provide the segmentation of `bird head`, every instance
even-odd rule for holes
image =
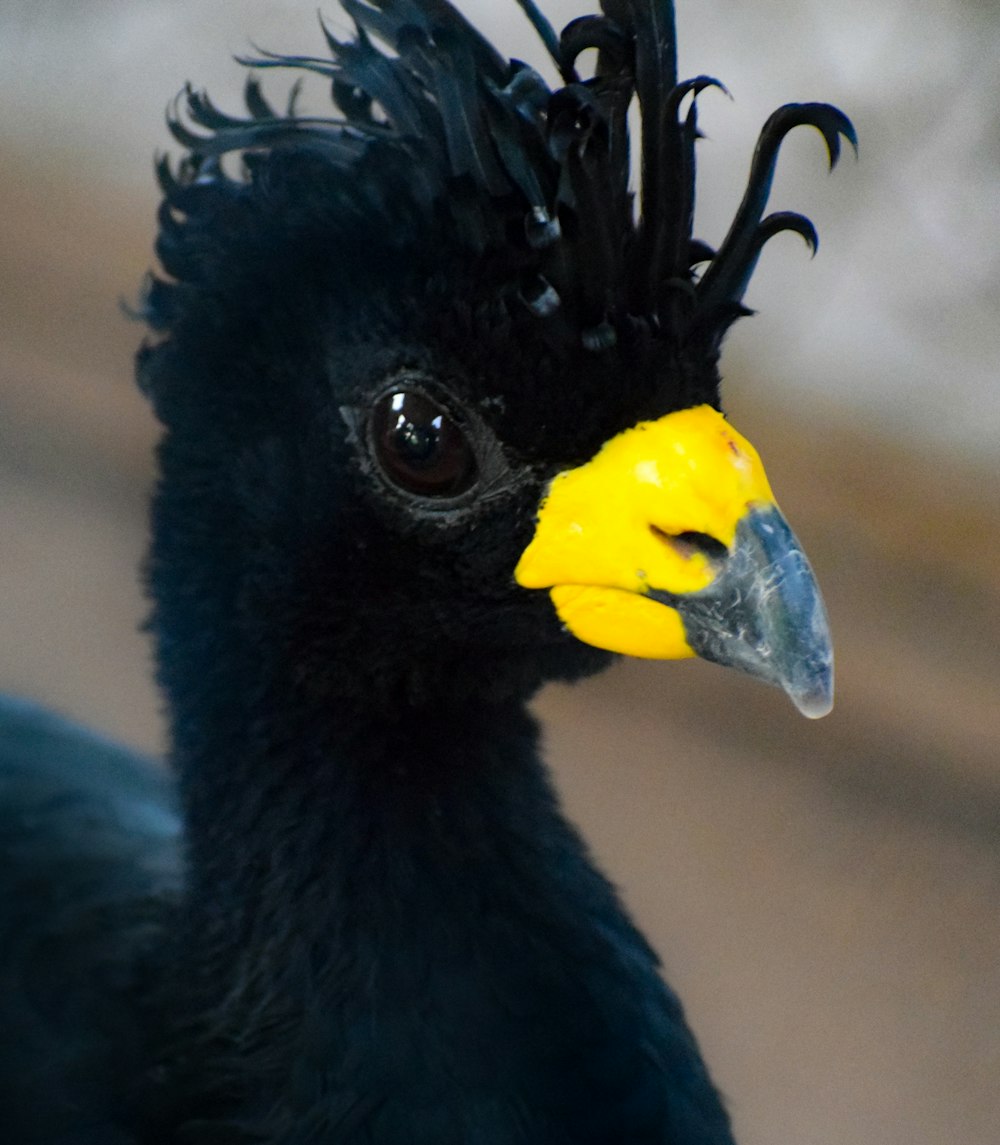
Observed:
[[[453,694],[525,692],[546,678],[591,672],[616,652],[663,659],[700,655],[781,685],[809,716],[828,711],[832,685],[831,649],[822,604],[809,566],[776,504],[757,453],[720,413],[718,355],[764,243],[785,229],[816,245],[814,227],[798,213],[764,214],[782,138],[797,125],[818,128],[834,165],[842,138],[855,142],[849,120],[827,104],[786,105],[769,118],[758,140],[745,197],[717,250],[693,236],[698,96],[721,83],[707,76],[678,80],[672,5],[661,0],[609,0],[556,35],[532,2],[519,3],[550,52],[559,82],[502,56],[446,0],[342,0],[355,34],[341,39],[325,28],[328,55],[251,58],[244,115],[231,116],[189,87],[170,125],[186,156],[174,167],[162,161],[159,257],[167,276],[150,279],[144,311],[157,337],[140,352],[139,376],[164,426],[151,573],[165,684],[215,696],[212,676],[240,661],[244,687],[267,667],[311,692],[411,698],[446,682]],[[271,67],[317,74],[330,82],[334,107],[326,116],[276,109],[265,99],[258,76]],[[580,55],[597,49],[593,75],[578,72]],[[631,150],[639,152],[639,188],[633,192]],[[631,141],[634,105],[641,125]]]

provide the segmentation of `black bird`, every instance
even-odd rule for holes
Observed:
[[[357,29],[347,41],[326,32],[329,56],[253,58],[244,117],[230,117],[190,88],[171,128],[187,153],[176,167],[161,162],[160,276],[149,281],[142,309],[155,334],[138,354],[138,379],[163,427],[148,572],[160,680],[170,718],[173,782],[150,764],[14,701],[1,709],[0,1110],[4,1145],[138,1145],[263,1142],[286,1145],[723,1145],[731,1125],[659,963],[560,811],[524,704],[544,681],[592,674],[619,652],[655,657],[701,655],[781,684],[810,716],[830,706],[831,662],[823,609],[808,566],[775,504],[756,453],[719,413],[718,352],[764,242],[783,229],[817,240],[803,216],[764,213],[780,142],[795,125],[818,127],[834,163],[851,123],[827,104],[785,105],[764,126],[736,220],[716,251],[692,237],[697,96],[716,79],[677,80],[672,6],[662,0],[610,0],[557,35],[529,0],[519,2],[556,62],[558,85],[498,53],[446,0],[342,0]],[[274,110],[254,77],[273,66],[314,73],[330,81],[335,112],[326,117]],[[641,111],[640,191],[630,191],[629,107]],[[593,76],[576,68],[585,50],[597,49]]]

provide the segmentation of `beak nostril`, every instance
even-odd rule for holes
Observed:
[[[718,564],[725,560],[728,555],[728,547],[709,534],[697,531],[686,531],[674,534],[666,532],[655,525],[649,525],[652,534],[669,546],[682,557],[687,559],[696,554],[700,554],[712,564]]]

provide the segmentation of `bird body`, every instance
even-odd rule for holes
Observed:
[[[4,969],[15,1020],[0,1023],[14,1145],[274,1143],[284,1145],[727,1145],[729,1120],[658,961],[560,811],[525,704],[544,681],[592,674],[651,624],[640,655],[702,655],[781,684],[810,715],[829,707],[830,661],[822,608],[808,566],[777,509],[756,453],[718,414],[718,349],[764,241],[783,228],[816,238],[800,215],[762,216],[780,139],[799,123],[818,127],[833,159],[850,123],[825,105],[791,105],[773,116],[761,137],[746,199],[717,253],[691,239],[696,111],[680,109],[714,80],[676,81],[670,5],[605,1],[602,14],[555,34],[532,4],[521,4],[556,59],[564,85],[552,92],[532,69],[505,60],[444,0],[346,0],[356,38],[329,41],[330,59],[265,57],[254,63],[317,72],[332,82],[338,118],[277,114],[251,80],[245,119],[225,115],[194,91],[173,131],[188,153],[176,171],[163,164],[158,254],[166,276],[150,281],[143,310],[158,337],[139,352],[139,380],[163,426],[147,581],[177,789],[150,766],[15,705],[1,709],[6,897]],[[643,208],[634,215],[624,132],[633,95],[642,107]],[[581,79],[575,59],[589,46],[600,51],[595,77]],[[615,505],[598,528],[594,505]]]
[[[57,1144],[125,1145],[135,1140],[121,1119],[145,1039],[143,997],[147,990],[146,965],[162,939],[164,926],[180,885],[179,820],[174,789],[162,768],[25,702],[0,696],[0,932],[4,936],[0,951],[0,1121],[6,1141]]]

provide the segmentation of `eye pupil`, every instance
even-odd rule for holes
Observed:
[[[417,467],[432,464],[440,444],[442,428],[442,418],[437,418],[426,425],[419,425],[409,420],[401,413],[392,432],[393,445],[399,455]]]
[[[374,408],[372,429],[374,452],[385,474],[394,484],[408,492],[430,497],[454,496],[470,488],[477,476],[474,454],[465,436],[443,409],[423,394],[410,390],[400,390],[380,399]]]

